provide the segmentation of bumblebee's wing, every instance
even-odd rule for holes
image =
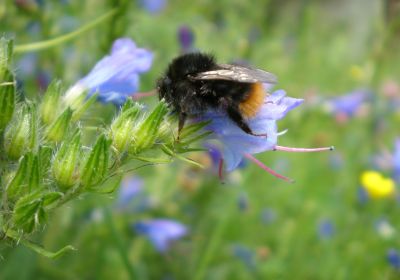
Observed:
[[[246,83],[254,83],[258,82],[265,83],[277,83],[277,79],[276,76],[268,72],[258,69],[234,65],[224,64],[220,64],[221,69],[213,70],[199,73],[190,77],[193,79],[198,80],[224,80],[241,82]]]

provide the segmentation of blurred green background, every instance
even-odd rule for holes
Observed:
[[[116,205],[119,194],[86,196],[78,202],[68,204],[52,215],[48,227],[34,237],[51,250],[70,243],[79,250],[56,260],[46,259],[21,246],[11,247],[1,244],[0,279],[303,279],[400,279],[400,256],[388,258],[389,250],[399,250],[400,206],[396,194],[380,199],[365,199],[360,184],[360,175],[366,170],[376,170],[388,177],[394,176],[394,144],[400,128],[400,92],[398,80],[400,76],[400,2],[388,0],[340,0],[336,1],[300,0],[217,1],[209,0],[189,1],[177,0],[125,1],[107,0],[89,1],[3,0],[0,4],[0,33],[13,38],[18,45],[54,38],[75,30],[121,4],[127,7],[108,21],[61,45],[36,52],[16,53],[14,63],[22,95],[32,99],[40,96],[50,80],[60,78],[66,86],[72,85],[89,71],[97,61],[107,54],[113,41],[120,37],[131,37],[139,47],[150,49],[155,55],[152,69],[141,77],[141,91],[151,90],[171,59],[183,51],[178,36],[178,29],[188,27],[194,34],[193,49],[213,53],[220,62],[243,61],[276,74],[280,80],[275,88],[284,88],[290,96],[305,99],[305,103],[278,122],[279,130],[290,129],[280,140],[280,145],[294,147],[314,147],[335,145],[336,151],[310,154],[267,152],[256,156],[265,164],[296,181],[293,185],[277,179],[251,163],[227,176],[223,185],[212,168],[200,170],[181,162],[145,168],[133,174],[144,179],[145,198],[151,205],[120,210]],[[135,222],[147,218],[166,218],[179,221],[188,227],[189,233],[164,253],[159,253],[146,238],[137,234],[132,227]],[[334,106],[336,98],[360,90],[369,91],[368,98],[353,108],[356,113],[347,115]],[[111,121],[114,106],[97,104],[95,117],[105,122]],[[142,102],[154,105],[157,97],[146,97]],[[196,154],[196,160],[209,162],[206,154]]]

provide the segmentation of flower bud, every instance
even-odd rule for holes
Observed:
[[[47,139],[52,142],[59,142],[63,140],[66,135],[69,126],[73,113],[73,111],[69,108],[67,108],[48,128],[46,131],[45,135],[46,139]]]
[[[7,129],[5,133],[5,141],[4,145],[6,153],[11,159],[18,159],[25,153],[32,150],[36,150],[38,145],[38,125],[36,113],[36,108],[32,104],[28,104],[24,106],[15,119]]]
[[[54,158],[52,166],[52,173],[54,178],[61,190],[66,191],[76,183],[78,179],[78,175],[77,174],[78,170],[77,165],[78,165],[78,161],[81,157],[80,134],[78,131],[73,137],[71,141],[67,141],[63,142],[60,148],[57,152]]]
[[[106,175],[108,170],[109,158],[110,151],[111,141],[107,139],[103,134],[97,140],[89,155],[84,164],[81,172],[82,176],[81,177],[81,184],[86,188],[94,186],[102,182]]]
[[[139,127],[134,134],[134,140],[131,145],[130,150],[131,153],[136,154],[145,149],[149,148],[154,145],[156,140],[159,135],[159,128],[164,118],[168,111],[166,103],[162,99],[159,103],[147,118],[141,123]]]
[[[3,37],[1,38],[0,39],[0,74],[2,69],[3,70],[7,68],[9,69],[11,64],[13,49],[13,41]]]
[[[129,143],[132,139],[133,130],[134,124],[142,108],[142,106],[135,104],[131,100],[126,102],[121,110],[121,112],[113,122],[110,128],[110,136],[112,140],[113,145],[119,153],[124,152]]]
[[[59,111],[58,111],[60,103],[61,87],[61,82],[56,80],[55,80],[50,83],[50,84],[47,89],[41,104],[40,109],[40,113],[42,121],[47,125],[51,124],[55,119]]]
[[[23,194],[29,193],[35,190],[39,190],[40,180],[40,175],[39,160],[37,155],[33,155],[30,151],[21,159],[18,169],[13,178],[8,185],[6,190],[8,198],[12,200]]]
[[[12,72],[7,69],[0,69],[0,132],[5,128],[12,118],[14,110],[15,104],[15,81]]]

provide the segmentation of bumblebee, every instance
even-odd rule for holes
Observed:
[[[164,99],[167,103],[179,116],[178,137],[188,116],[197,116],[202,114],[207,110],[212,109],[226,112],[227,116],[241,128],[245,133],[256,136],[265,136],[267,135],[254,133],[248,125],[247,120],[255,116],[264,102],[265,93],[262,83],[276,83],[276,77],[272,74],[259,69],[228,64],[217,64],[213,56],[201,53],[191,53],[182,55],[174,59],[169,65],[164,76],[159,79],[157,83],[157,89],[160,99]]]

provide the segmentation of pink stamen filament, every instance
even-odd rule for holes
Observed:
[[[131,94],[132,99],[137,100],[144,97],[154,96],[156,94],[156,90],[151,90],[153,91],[143,92],[138,92]]]
[[[334,147],[332,146],[328,147],[314,148],[296,148],[280,146],[275,146],[274,150],[290,152],[317,152],[326,151],[330,151],[334,150]]]
[[[244,156],[245,157],[253,162],[261,168],[269,173],[274,176],[278,178],[286,181],[292,183],[295,181],[291,179],[280,174],[268,167],[260,161],[251,155],[252,154],[245,153]]]

